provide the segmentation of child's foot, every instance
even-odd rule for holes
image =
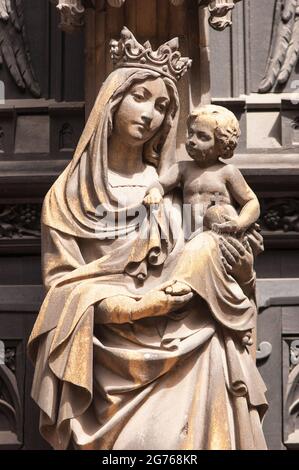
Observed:
[[[244,347],[253,345],[252,330],[248,330],[246,331],[241,331],[237,333],[238,336],[241,341],[241,343]]]
[[[253,345],[253,340],[251,334],[247,334],[242,338],[242,342],[243,346],[249,346]]]
[[[183,282],[177,281],[175,281],[172,285],[165,288],[165,292],[168,294],[175,295],[184,295],[189,293],[193,291],[192,290],[190,286]]]

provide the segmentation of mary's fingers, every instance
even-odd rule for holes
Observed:
[[[251,228],[251,230],[247,232],[247,235],[257,240],[258,241],[263,241],[263,238],[260,232],[260,231],[257,230],[253,228],[252,230]]]
[[[227,248],[225,244],[220,241],[219,245],[223,256],[226,260],[226,261],[232,265],[236,264],[238,260],[238,254],[236,251],[236,256],[233,255],[230,249]]]
[[[166,288],[170,287],[177,281],[174,279],[172,280],[166,281],[165,283],[161,284],[161,286],[157,289],[160,291],[166,291]]]
[[[257,255],[262,252],[264,251],[264,247],[263,238],[259,233],[253,231],[252,233],[248,233],[247,236],[249,243],[254,254]]]
[[[192,299],[194,294],[192,293],[194,292],[190,292],[190,293],[182,295],[175,296],[173,295],[169,296],[168,300],[172,306],[179,306],[183,305]]]
[[[226,248],[225,254],[228,251],[233,257],[234,258],[234,262],[236,262],[238,261],[240,256],[239,252],[234,246],[231,242],[230,240],[234,238],[231,237],[225,238],[224,237],[220,237],[220,241],[219,245],[223,253],[223,251],[222,247]]]
[[[170,293],[174,296],[178,295],[181,296],[190,293],[192,290],[190,286],[189,285],[182,282],[177,282],[177,283],[170,287],[165,290],[166,293]]]
[[[221,260],[224,267],[227,273],[231,273],[232,271],[232,267],[223,256],[221,259]]]
[[[244,238],[243,245],[246,251],[250,253],[252,252],[250,244],[247,236]]]
[[[254,222],[253,229],[256,230],[257,232],[261,232],[261,227],[259,223],[258,225],[257,221],[255,224]]]
[[[165,288],[166,295],[167,294],[172,294],[173,292],[173,287],[171,286],[169,286]]]
[[[245,250],[241,242],[235,238],[231,237],[228,237],[227,240],[228,243],[238,252],[239,256],[244,256],[245,254]]]

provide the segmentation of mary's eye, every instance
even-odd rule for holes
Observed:
[[[166,106],[163,104],[158,104],[157,103],[156,108],[160,113],[164,113],[166,110]]]
[[[144,98],[144,96],[140,93],[135,92],[134,91],[133,96],[136,101],[142,101]]]

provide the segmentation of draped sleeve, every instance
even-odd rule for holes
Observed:
[[[85,264],[79,247],[76,239],[72,236],[46,226],[42,225],[41,235],[42,237],[42,273],[44,285],[47,291],[63,277],[81,266]]]

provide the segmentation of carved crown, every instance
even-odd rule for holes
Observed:
[[[110,52],[113,62],[116,67],[134,67],[151,69],[170,78],[175,81],[179,80],[191,66],[192,60],[187,57],[182,57],[178,49],[180,44],[177,37],[163,44],[155,52],[148,40],[143,45],[139,43],[129,29],[124,27],[121,32],[121,36],[119,41],[112,39],[110,42]]]

